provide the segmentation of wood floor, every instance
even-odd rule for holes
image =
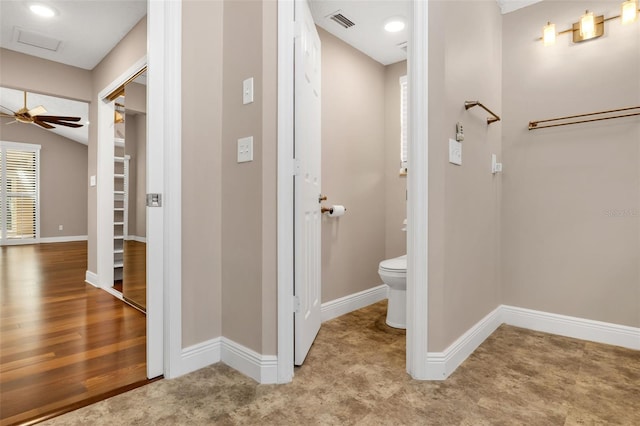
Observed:
[[[111,295],[84,282],[87,254],[87,242],[73,242],[35,245],[0,247],[0,425],[20,424],[31,420],[46,418],[52,414],[73,407],[81,406],[109,395],[147,383],[146,376],[146,320],[144,314],[115,298]]]

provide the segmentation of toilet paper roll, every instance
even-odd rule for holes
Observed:
[[[329,216],[332,217],[337,217],[342,216],[346,213],[346,208],[342,205],[332,205],[330,209]]]

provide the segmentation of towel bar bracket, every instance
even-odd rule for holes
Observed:
[[[465,110],[467,110],[471,108],[476,106],[480,106],[482,108],[487,112],[493,116],[487,118],[487,122],[488,126],[490,124],[501,120],[501,118],[480,102],[478,101],[465,101]]]

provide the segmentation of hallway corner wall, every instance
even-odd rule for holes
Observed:
[[[428,346],[429,352],[442,351],[484,317],[501,304],[500,267],[500,175],[491,174],[491,153],[501,156],[502,121],[487,125],[487,113],[478,107],[465,111],[464,104],[466,100],[478,100],[500,115],[503,111],[501,91],[502,53],[501,14],[496,2],[461,1],[457,2],[435,1],[429,3],[429,241]],[[462,166],[448,163],[448,145],[450,137],[455,139],[457,122],[462,122],[465,136],[462,145]]]
[[[222,169],[221,157],[222,147],[222,105],[223,3],[182,0],[182,7],[182,147],[182,348],[187,347],[219,337],[222,332],[221,310],[222,232],[222,193],[221,189]],[[194,48],[206,44],[206,49]]]

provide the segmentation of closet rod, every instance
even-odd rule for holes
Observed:
[[[539,123],[545,123],[564,120],[568,120],[576,118],[597,116],[599,115],[617,113],[625,111],[640,110],[640,106],[635,106],[603,111],[568,116],[556,118],[533,121],[530,121],[528,128],[530,130],[576,124],[590,122],[621,118],[640,115],[640,111],[633,112],[633,113],[618,115],[603,117],[599,117],[562,123],[556,123],[539,126]]]
[[[467,110],[475,106],[479,106],[492,115],[494,117],[488,117],[487,120],[487,124],[490,124],[497,121],[500,121],[501,119],[500,117],[485,106],[480,102],[478,101],[465,101],[465,110]]]

